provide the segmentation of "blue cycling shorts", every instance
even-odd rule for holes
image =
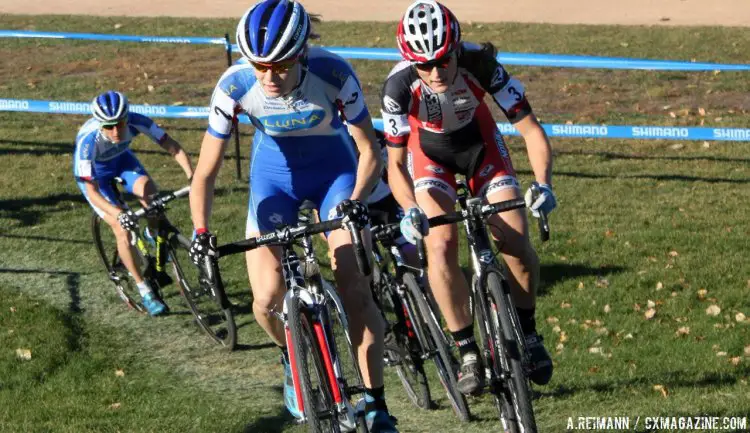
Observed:
[[[343,131],[342,135],[273,138],[260,132],[255,134],[251,159],[248,215],[246,225],[246,237],[255,232],[266,233],[275,229],[281,225],[292,225],[297,223],[298,209],[303,201],[308,200],[316,204],[321,220],[326,221],[336,217],[336,206],[342,201],[351,197],[356,181],[357,160],[354,153],[354,145],[350,137]]]
[[[116,177],[120,177],[124,182],[123,188],[129,193],[133,194],[133,187],[138,179],[143,176],[148,176],[148,174],[137,158],[128,150],[115,158],[102,162],[96,162],[94,172],[97,174],[93,180],[97,181],[99,191],[110,203],[117,204],[117,194],[112,186],[112,180]],[[85,181],[77,181],[78,187],[94,211],[102,218],[105,214],[102,210],[93,205],[86,192]]]

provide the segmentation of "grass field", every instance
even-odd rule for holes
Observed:
[[[683,415],[750,416],[750,319],[750,277],[748,211],[750,168],[747,143],[587,140],[555,140],[554,183],[560,206],[552,215],[552,241],[539,247],[543,277],[537,317],[557,367],[551,384],[537,388],[536,412],[541,432],[563,432],[570,416],[624,416]],[[301,432],[282,408],[279,357],[250,315],[250,298],[241,258],[227,264],[225,275],[232,299],[238,307],[241,349],[233,353],[220,352],[193,325],[174,288],[167,291],[175,314],[157,320],[139,316],[119,304],[97,260],[89,231],[90,210],[76,188],[71,171],[73,140],[84,117],[0,112],[0,432]],[[109,87],[125,91],[134,103],[205,105],[226,61],[219,47],[1,39],[0,97],[85,101]],[[524,82],[537,115],[545,122],[748,127],[750,84],[747,74],[585,70],[509,67]],[[464,26],[466,40],[492,40],[504,51],[562,53],[748,63],[750,31],[737,28],[672,28],[475,24]],[[135,34],[215,36],[234,31],[235,20],[153,19],[1,16],[0,28]],[[440,409],[426,413],[409,405],[394,374],[387,374],[389,404],[403,432],[475,432],[500,431],[489,397],[470,401],[476,420],[469,424],[458,424],[434,380],[431,387]],[[237,239],[244,233],[247,185],[234,179],[232,159],[221,173],[212,225],[222,241]],[[324,23],[318,27],[324,45],[392,46],[393,25]],[[138,139],[133,148],[162,188],[175,189],[185,183],[176,164],[151,143]],[[377,113],[377,94],[391,63],[355,61],[372,112]],[[203,121],[165,120],[162,125],[196,157],[205,125]],[[522,141],[508,140],[523,184],[531,181]],[[190,215],[184,202],[171,207],[170,218],[188,231]],[[247,157],[248,130],[242,132]]]

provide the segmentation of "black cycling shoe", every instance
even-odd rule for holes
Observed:
[[[553,372],[553,365],[549,354],[543,344],[543,338],[535,332],[533,332],[525,336],[526,347],[530,356],[531,366],[531,370],[529,377],[531,381],[538,385],[546,385],[551,379]]]
[[[459,372],[458,373],[457,387],[460,392],[465,395],[476,395],[481,393],[485,385],[485,370],[482,362],[479,356],[475,354],[469,353],[463,357]]]

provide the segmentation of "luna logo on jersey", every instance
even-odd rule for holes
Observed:
[[[301,130],[314,128],[322,122],[325,117],[325,110],[313,110],[309,111],[273,115],[260,118],[263,126],[267,132],[287,132],[295,130]]]

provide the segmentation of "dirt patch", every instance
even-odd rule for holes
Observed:
[[[747,0],[631,0],[627,2],[616,2],[597,0],[532,0],[524,1],[494,0],[443,0],[462,21],[493,22],[535,22],[571,24],[678,25],[750,26],[750,8]],[[162,0],[135,7],[130,2],[93,0],[38,0],[30,3],[8,1],[0,3],[0,13],[17,14],[73,14],[111,16],[238,17],[251,5],[254,1],[214,0],[209,2],[202,0]],[[309,11],[322,14],[325,20],[360,21],[395,21],[412,0],[382,0],[372,9],[363,8],[363,1],[322,0],[308,0],[303,3]]]

